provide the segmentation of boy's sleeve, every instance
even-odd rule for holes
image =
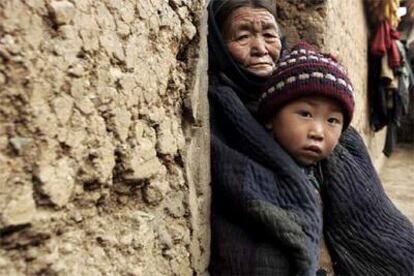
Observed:
[[[326,184],[326,189],[323,194],[325,206],[324,211],[324,224],[326,237],[331,246],[332,254],[337,264],[335,268],[337,273],[345,275],[412,275],[414,268],[414,231],[413,226],[410,222],[394,205],[385,193],[380,180],[375,170],[363,141],[355,129],[351,128],[344,132],[339,144],[323,164]]]

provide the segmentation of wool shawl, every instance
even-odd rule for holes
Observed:
[[[211,218],[212,230],[210,275],[315,275],[319,260],[320,240],[323,233],[332,258],[336,275],[414,275],[414,228],[406,217],[400,213],[385,194],[362,140],[356,131],[351,127],[343,133],[340,142],[330,156],[321,163],[324,176],[324,188],[321,192],[324,206],[323,213],[315,190],[303,171],[285,151],[271,137],[250,113],[233,88],[224,81],[217,78],[210,78],[209,94],[211,121],[212,183],[212,211]]]

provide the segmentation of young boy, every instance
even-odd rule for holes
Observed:
[[[343,185],[341,192],[346,192],[348,197],[355,193],[356,198],[366,193],[367,198],[372,196],[369,185],[361,189],[364,184],[364,177],[359,179],[358,175],[375,174],[368,158],[364,148],[355,151],[367,172],[358,172],[354,169],[342,169],[355,160],[355,156],[349,154],[354,146],[357,150],[358,141],[352,145],[351,138],[344,142],[345,147],[340,146],[336,153],[330,158],[343,133],[349,126],[352,119],[354,108],[353,88],[350,80],[343,69],[331,55],[319,53],[308,44],[302,42],[294,46],[290,54],[282,58],[278,68],[266,85],[259,106],[258,115],[260,119],[272,133],[274,139],[302,169],[319,196],[321,209],[335,207],[333,192],[328,185]],[[392,222],[381,221],[380,215],[375,216],[377,211],[369,210],[373,203],[367,200],[357,207],[362,209],[361,215],[346,212],[334,214],[330,214],[330,210],[325,210],[322,223],[324,231],[319,242],[319,262],[316,266],[317,275],[334,275],[334,265],[338,262],[335,273],[347,275],[364,271],[382,275],[390,274],[401,275],[402,271],[414,273],[414,260],[404,264],[404,260],[398,260],[408,267],[398,271],[391,267],[397,265],[396,256],[413,254],[413,249],[407,249],[413,242],[412,238],[390,241],[388,236],[394,231],[412,236],[412,226],[407,222],[405,228]],[[382,224],[380,228],[370,228],[367,236],[372,235],[378,240],[388,240],[388,244],[374,243],[368,239],[362,240],[365,234],[354,236],[355,240],[346,240],[346,235],[341,236],[342,241],[329,232],[340,224],[334,221],[342,223],[341,227],[350,227],[349,232],[355,231],[357,223],[369,225],[379,219]],[[386,249],[387,253],[379,254],[364,254],[364,246],[370,250],[379,251]],[[342,170],[340,181],[336,180],[332,170]],[[392,206],[393,210],[398,211],[388,202],[380,209]],[[342,246],[341,242],[348,243],[352,246]],[[372,221],[361,222],[360,220],[371,219],[372,215]],[[378,198],[386,195],[380,194],[374,196]],[[395,245],[402,242],[400,249]],[[345,160],[347,152],[350,160]],[[345,191],[348,185],[351,191]],[[385,259],[389,264],[384,263]]]
[[[282,59],[278,68],[265,87],[266,92],[262,95],[259,107],[259,118],[266,123],[268,128],[271,128],[275,139],[291,156],[301,166],[315,165],[330,154],[338,142],[342,132],[348,127],[352,119],[354,107],[354,101],[352,84],[342,68],[332,56],[318,53],[308,44],[302,42],[295,46],[291,53]]]
[[[210,275],[333,275],[414,275],[414,229],[408,219],[396,208],[385,194],[362,139],[350,125],[354,108],[353,88],[345,72],[332,56],[319,53],[309,45],[301,43],[294,47],[289,55],[282,57],[278,67],[266,85],[258,112],[248,110],[233,90],[221,87],[210,94],[210,101],[215,109],[214,124],[211,150],[215,161],[211,163],[212,175],[211,242]],[[273,138],[257,121],[257,117],[272,127]]]

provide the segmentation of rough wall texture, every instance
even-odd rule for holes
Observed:
[[[208,132],[205,74],[206,70],[204,1],[103,0],[99,1],[85,0],[2,0],[0,7],[0,275],[101,275],[189,275],[204,273],[208,260],[209,232],[208,227],[209,187]]]
[[[367,61],[368,47],[368,24],[364,7],[363,0],[308,0],[304,1],[294,0],[277,0],[278,19],[286,34],[289,45],[301,39],[305,40],[319,47],[321,49],[333,53],[344,66],[347,70],[355,88],[356,106],[354,117],[352,124],[361,134],[370,151],[371,156],[377,169],[381,168],[384,158],[382,152],[385,136],[385,130],[374,134],[369,125],[369,115],[367,90],[368,80],[368,65]]]

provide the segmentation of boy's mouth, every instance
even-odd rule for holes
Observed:
[[[322,149],[318,146],[315,145],[312,145],[304,147],[304,149],[307,153],[308,152],[319,155],[322,153]]]

